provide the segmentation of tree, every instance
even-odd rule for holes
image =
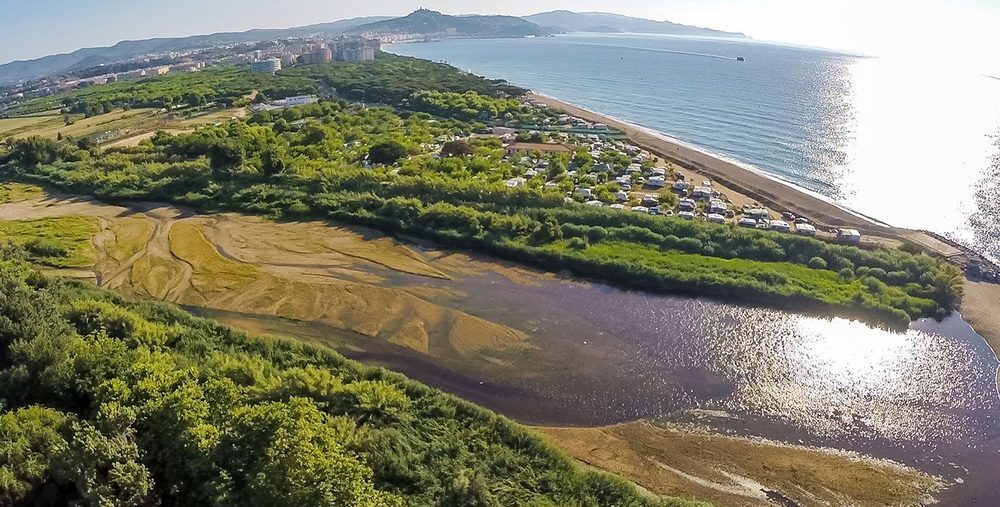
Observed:
[[[389,140],[391,141],[380,142],[370,147],[368,157],[370,162],[374,164],[390,165],[394,165],[407,155],[407,150],[399,141]]]
[[[280,153],[275,148],[269,148],[264,151],[261,156],[261,167],[263,174],[266,178],[271,178],[279,174],[282,174],[286,169],[286,165],[284,160]]]
[[[7,505],[16,504],[34,490],[34,497],[39,497],[42,484],[51,483],[51,468],[53,459],[66,449],[68,445],[62,433],[65,429],[67,419],[66,415],[52,409],[36,407],[29,407],[0,415],[0,467],[0,503]]]
[[[208,156],[210,160],[210,164],[214,174],[219,174],[220,170],[227,169],[237,168],[243,165],[246,154],[244,146],[235,140],[229,139],[222,139],[213,142],[208,151]]]
[[[463,157],[475,155],[475,149],[467,142],[463,140],[458,140],[445,143],[442,147],[441,154],[446,157]]]

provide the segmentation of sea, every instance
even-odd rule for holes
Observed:
[[[894,226],[933,231],[960,242],[996,261],[1000,259],[1000,73],[978,66],[967,58],[932,57],[927,62],[918,55],[875,57],[812,48],[751,41],[636,34],[572,34],[553,37],[518,39],[452,39],[426,43],[395,44],[385,48],[393,53],[448,63],[466,71],[499,79],[644,127],[821,195],[862,214]]]

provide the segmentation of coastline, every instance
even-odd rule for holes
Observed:
[[[623,132],[637,146],[688,171],[701,175],[726,189],[761,203],[778,212],[788,212],[807,217],[822,229],[852,228],[879,239],[884,243],[899,245],[903,242],[913,243],[937,255],[962,265],[966,255],[961,249],[931,234],[920,231],[893,227],[850,210],[807,190],[697,148],[646,128],[546,95],[531,91],[527,96],[531,100],[594,123],[602,123]],[[992,349],[1000,355],[1000,323],[993,317],[1000,297],[1000,285],[966,281],[967,295],[960,306],[961,313]]]
[[[960,253],[957,249],[938,240],[915,231],[893,227],[837,204],[817,194],[759,171],[744,166],[651,130],[541,93],[531,92],[527,98],[592,122],[603,123],[624,133],[633,143],[655,155],[688,170],[705,176],[721,186],[755,200],[779,212],[787,211],[810,218],[817,226],[828,229],[843,228],[855,228],[866,234],[899,241],[913,241],[946,257]]]

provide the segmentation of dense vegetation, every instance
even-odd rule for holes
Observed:
[[[282,341],[252,338],[166,305],[131,301],[88,285],[46,278],[24,265],[15,249],[0,251],[0,502],[4,505],[271,505],[275,506],[510,505],[573,505],[600,506],[680,505],[684,502],[646,500],[627,484],[603,474],[582,472],[530,432],[499,416],[386,371],[361,366],[330,351]]]
[[[30,114],[54,110],[59,110],[91,116],[108,112],[117,108],[171,108],[183,105],[190,106],[200,106],[211,103],[221,106],[228,107],[243,100],[255,91],[272,98],[281,98],[293,95],[316,93],[318,88],[311,78],[252,73],[246,67],[224,66],[206,69],[195,73],[172,73],[161,76],[88,87],[28,102],[14,111],[15,115]]]
[[[374,61],[356,63],[336,62],[326,65],[298,67],[281,72],[286,77],[315,79],[336,90],[343,98],[387,105],[398,106],[415,94],[424,91],[462,93],[471,92],[490,97],[515,97],[523,95],[527,91],[502,81],[486,80],[477,76],[460,72],[448,65],[383,53],[379,53]]]
[[[759,305],[834,311],[901,326],[920,316],[945,317],[961,294],[961,274],[955,267],[924,255],[889,249],[874,251],[791,235],[567,204],[564,195],[582,181],[591,181],[597,199],[609,200],[618,187],[605,173],[593,173],[595,163],[628,164],[628,157],[606,151],[597,162],[586,151],[508,161],[498,140],[469,138],[487,122],[502,122],[505,116],[545,115],[508,99],[498,85],[442,65],[385,55],[375,61],[296,69],[299,79],[318,71],[320,79],[337,86],[356,78],[359,97],[409,107],[402,112],[327,101],[253,117],[180,135],[159,134],[139,147],[102,151],[89,146],[35,139],[12,142],[0,159],[0,168],[6,175],[111,200],[158,200],[191,206],[204,211],[237,210],[277,217],[326,217],[429,238],[458,248],[471,248],[553,269],[565,269],[631,287],[738,299]],[[537,172],[518,188],[507,188],[506,180]]]

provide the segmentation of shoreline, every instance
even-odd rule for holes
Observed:
[[[641,148],[688,171],[704,176],[725,189],[757,201],[777,212],[789,212],[809,218],[814,224],[823,229],[852,228],[887,242],[907,242],[915,244],[961,266],[968,254],[954,245],[926,232],[890,226],[839,205],[815,193],[693,146],[647,128],[543,94],[532,91],[525,97],[593,123],[602,123],[620,131],[632,142]],[[1000,296],[1000,284],[979,284],[967,279],[966,289],[972,289],[958,309],[991,348],[1000,355],[1000,325],[996,325],[992,312],[996,309],[987,301],[994,295]]]
[[[787,211],[810,218],[819,226],[829,228],[855,228],[872,235],[897,239],[903,236],[900,232],[905,230],[884,223],[835,203],[821,195],[719,155],[711,153],[682,141],[639,125],[582,107],[545,94],[530,91],[528,98],[594,123],[603,123],[622,132],[636,145],[685,169],[710,177],[715,183],[767,205],[779,212]]]

